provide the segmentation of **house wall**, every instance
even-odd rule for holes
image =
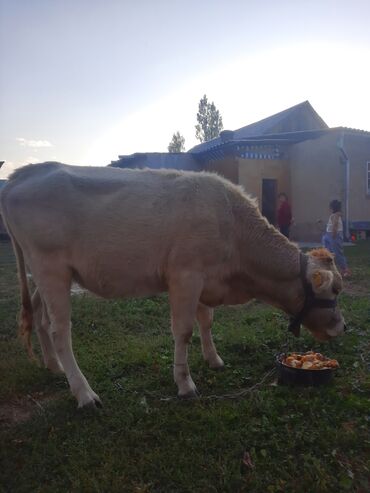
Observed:
[[[224,177],[236,184],[240,183],[239,182],[238,162],[235,157],[230,156],[230,157],[220,160],[207,162],[204,168],[206,171],[215,172]]]
[[[262,205],[262,179],[277,179],[277,193],[285,192],[290,198],[289,162],[285,159],[267,160],[269,159],[246,159],[238,158],[239,184],[242,185],[247,192],[258,199],[258,203]]]
[[[260,207],[262,203],[262,180],[268,178],[277,180],[277,193],[284,192],[290,197],[289,164],[287,160],[249,159],[245,159],[231,156],[222,160],[212,161],[208,162],[205,169],[208,171],[216,172],[234,183],[242,185],[246,192],[258,200]]]
[[[344,186],[345,170],[344,165],[340,158],[340,152],[337,145],[338,139],[338,134],[333,132],[316,139],[306,141],[293,145],[289,152],[291,176],[291,190],[294,225],[292,229],[292,236],[302,241],[321,241],[322,231],[316,221],[322,219],[322,228],[326,225],[329,214],[329,202],[334,199],[341,200],[344,204]]]
[[[234,183],[242,185],[246,192],[257,199],[259,207],[262,208],[262,179],[277,179],[277,194],[284,192],[290,197],[290,183],[289,162],[285,159],[278,159],[274,160],[268,159],[248,159],[231,156],[222,160],[212,161],[207,163],[206,170],[216,172]]]
[[[343,146],[348,156],[350,163],[350,183],[349,206],[349,217],[350,221],[370,222],[370,196],[366,192],[366,164],[370,159],[370,136],[360,133],[352,134],[349,132],[344,134]]]
[[[325,228],[329,213],[329,202],[334,199],[339,199],[342,203],[343,216],[345,212],[345,179],[346,175],[345,162],[338,145],[341,137],[341,129],[329,133],[320,138],[303,142],[292,146],[289,154],[291,166],[291,182],[293,213],[295,224],[292,230],[293,236],[299,240],[306,241],[320,240],[322,232],[315,221],[322,219],[322,228]],[[344,135],[344,147],[350,161],[349,212],[349,219],[350,223],[354,221],[370,222],[370,196],[366,194],[366,162],[370,160],[370,137],[360,133],[351,133],[347,131]]]

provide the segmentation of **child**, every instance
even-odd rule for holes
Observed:
[[[337,200],[332,200],[329,205],[331,212],[326,228],[326,232],[323,236],[322,240],[323,246],[335,255],[335,261],[341,272],[343,277],[347,277],[350,275],[343,249],[343,224],[341,210],[341,202]]]

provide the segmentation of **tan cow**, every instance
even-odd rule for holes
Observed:
[[[189,371],[187,351],[195,320],[199,322],[203,356],[212,369],[222,367],[224,362],[217,353],[211,335],[213,308],[222,304],[241,304],[255,297],[278,307],[294,318],[293,330],[297,330],[301,322],[321,341],[343,333],[344,320],[334,300],[342,287],[342,280],[329,253],[321,251],[309,256],[303,254],[262,217],[254,202],[238,187],[214,174],[165,170],[139,170],[69,166],[51,162],[25,166],[12,174],[1,195],[2,213],[16,252],[21,288],[21,331],[29,341],[33,323],[37,331],[46,367],[54,371],[64,371],[79,407],[101,403],[78,367],[72,349],[70,323],[71,316],[70,289],[72,281],[105,298],[147,296],[168,291],[171,310],[172,331],[175,343],[174,358],[174,377],[180,396],[194,396],[196,388]],[[37,288],[31,303],[25,272],[25,264],[31,272]]]

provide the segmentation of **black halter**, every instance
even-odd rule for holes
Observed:
[[[298,338],[300,334],[300,327],[304,318],[312,308],[335,308],[337,304],[337,300],[333,298],[333,300],[316,298],[311,284],[307,280],[306,272],[307,274],[308,256],[300,251],[300,277],[303,285],[305,297],[304,305],[299,313],[291,317],[288,329],[290,331]]]

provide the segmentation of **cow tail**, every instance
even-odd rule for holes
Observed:
[[[21,308],[19,316],[19,327],[18,334],[26,348],[28,355],[31,360],[36,360],[36,358],[33,351],[31,338],[33,325],[33,312],[31,299],[28,284],[24,259],[23,252],[16,240],[12,239],[17,261],[18,273],[20,284],[21,304]]]
[[[18,335],[26,348],[30,359],[37,361],[37,359],[33,351],[31,339],[33,324],[33,312],[31,299],[29,291],[23,252],[19,244],[12,233],[3,214],[3,219],[6,227],[11,238],[16,259],[18,274],[20,285],[21,307],[18,319],[19,326],[18,331]]]

